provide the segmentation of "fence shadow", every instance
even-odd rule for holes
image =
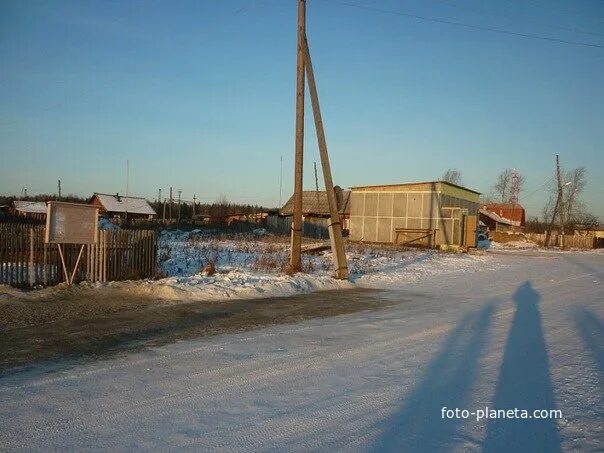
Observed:
[[[437,451],[450,450],[454,442],[454,436],[459,424],[465,420],[458,419],[442,419],[441,410],[443,406],[450,408],[466,408],[479,370],[479,360],[483,353],[497,301],[493,300],[487,303],[483,308],[464,317],[445,341],[440,352],[432,361],[417,388],[406,397],[399,411],[394,413],[386,423],[381,435],[370,449],[375,452],[390,451]],[[385,425],[381,420],[379,427]]]
[[[494,401],[494,409],[512,409],[527,410],[530,415],[537,409],[556,409],[550,373],[548,354],[544,338],[539,307],[540,297],[528,280],[518,288],[513,297],[516,307],[513,323],[508,337],[498,380]],[[551,452],[560,451],[561,443],[556,420],[549,418],[544,419],[489,419],[484,446],[484,451],[506,452],[511,451],[546,451]]]

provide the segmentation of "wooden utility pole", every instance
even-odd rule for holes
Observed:
[[[158,204],[161,204],[161,190],[163,189],[159,188],[158,189],[158,200],[157,198]]]
[[[283,172],[283,157],[281,154],[280,159],[280,168],[279,187],[279,209],[281,209],[282,205],[282,192]]]
[[[182,191],[180,188],[178,191],[178,222],[180,225],[181,215],[181,195]]]
[[[174,188],[170,187],[169,202],[169,219],[171,222],[172,218],[172,214],[173,196],[173,189]]]
[[[195,216],[196,206],[196,194],[194,194],[193,199],[192,211],[192,215],[191,219],[194,220]]]
[[[61,181],[59,178],[58,183],[58,201],[61,201]]]
[[[320,197],[319,192],[318,177],[316,161],[312,163],[315,165],[314,166],[315,186],[316,192],[317,206],[317,210],[321,209],[320,208]]]
[[[562,186],[561,175],[559,161],[559,155],[556,155],[556,167],[557,189],[557,197],[549,227],[546,233],[545,244],[546,247],[549,246],[549,242],[551,237],[551,232],[553,228],[558,211],[563,211],[561,206],[563,193]],[[562,214],[560,213],[561,227],[562,233],[563,235],[563,229]],[[560,232],[557,233],[560,234]]]
[[[342,228],[340,220],[329,160],[326,141],[315,80],[310,53],[306,36],[304,36],[303,45],[306,73],[308,80],[309,89],[321,161],[325,187],[328,201],[330,216],[330,221],[328,227],[335,270],[335,277],[339,279],[348,279],[348,271],[343,241]]]
[[[296,92],[296,127],[295,150],[294,198],[293,217],[291,232],[291,246],[289,266],[292,272],[298,272],[301,268],[301,247],[302,225],[302,201],[303,179],[303,151],[304,129],[304,86],[305,82],[304,65],[304,48],[306,13],[306,0],[298,0],[297,48],[297,69]]]
[[[565,235],[564,226],[564,205],[563,188],[561,176],[561,172],[559,162],[559,158],[556,154],[556,163],[557,181],[558,191],[557,196],[558,200],[558,207],[560,227],[559,238],[559,246],[562,250],[564,247],[564,233]]]

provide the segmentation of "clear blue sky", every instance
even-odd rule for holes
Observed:
[[[0,193],[17,193],[25,186],[30,194],[56,191],[56,179],[62,179],[64,193],[125,192],[126,159],[130,160],[130,193],[155,198],[158,187],[183,189],[183,199],[197,198],[209,202],[224,194],[231,200],[274,206],[279,203],[279,156],[283,156],[283,200],[291,194],[293,177],[296,11],[296,0],[162,1],[4,1],[0,2]],[[584,199],[592,210],[604,220],[604,0],[420,0],[414,1],[308,0],[308,31],[335,180],[340,186],[435,180],[449,167],[461,169],[466,186],[487,193],[500,169],[516,166],[527,178],[524,203],[532,216],[540,213],[547,194],[541,187],[553,173],[554,154],[559,153],[564,167],[586,166],[589,179]],[[314,188],[312,164],[319,156],[308,102],[305,168],[305,188]],[[527,38],[420,19],[392,12],[601,46],[595,47]],[[344,3],[368,6],[382,11],[357,8]]]

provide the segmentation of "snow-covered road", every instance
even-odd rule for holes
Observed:
[[[528,252],[521,256],[510,254],[496,257],[505,265],[500,270],[450,273],[408,283],[403,290],[382,293],[404,301],[391,308],[190,341],[177,343],[52,373],[39,366],[0,379],[0,450],[252,450],[338,450],[409,451],[470,450],[509,451],[603,450],[604,446],[604,292],[604,254],[550,254],[532,256]],[[564,418],[558,420],[509,420],[441,419],[442,407],[475,410],[485,408],[560,409]]]

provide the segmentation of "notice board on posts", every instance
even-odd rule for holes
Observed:
[[[98,237],[98,214],[99,210],[97,206],[63,202],[49,201],[47,204],[47,210],[45,240],[46,243],[64,244],[96,244]]]

